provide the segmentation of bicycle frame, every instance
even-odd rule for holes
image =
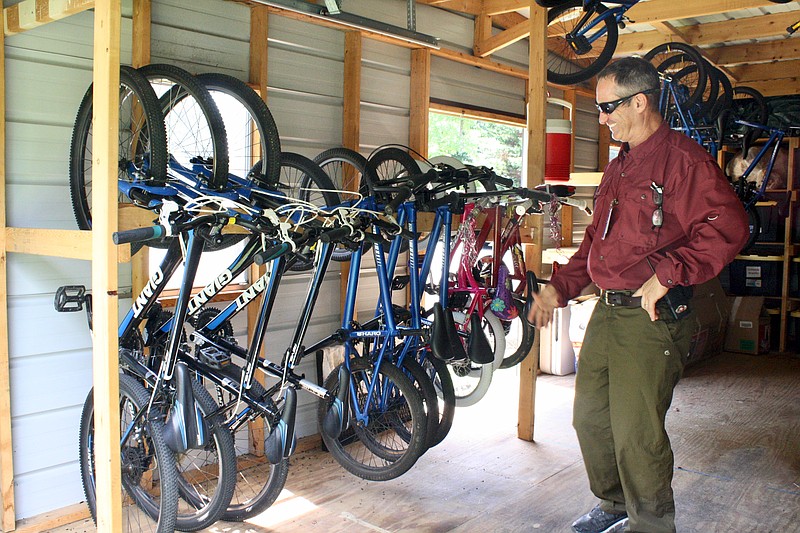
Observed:
[[[780,148],[781,143],[787,132],[777,128],[770,128],[765,125],[758,124],[737,120],[737,123],[750,127],[759,128],[770,133],[768,139],[748,166],[738,181],[736,188],[737,194],[744,203],[745,210],[751,209],[759,200],[765,196],[765,192]],[[773,149],[760,187],[752,191],[752,196],[748,195],[747,179],[769,149]]]
[[[590,44],[594,42],[605,35],[606,31],[604,21],[609,18],[613,18],[617,24],[622,20],[625,13],[640,0],[623,0],[604,2],[600,0],[584,0],[584,13],[579,22],[575,25],[575,29],[569,33],[569,37],[574,38],[579,36],[586,38]],[[587,23],[591,17],[597,10],[597,5],[601,3],[614,3],[618,6],[609,8],[604,12],[598,15],[591,23]],[[601,29],[593,33],[589,33],[599,24],[603,25]]]

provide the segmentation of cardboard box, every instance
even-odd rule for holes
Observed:
[[[730,312],[730,303],[718,278],[713,278],[707,282],[694,287],[693,294],[690,305],[694,312],[693,317],[695,325],[686,363],[690,364],[718,354],[723,350]]]
[[[540,329],[540,369],[543,373],[557,375],[566,375],[575,372],[575,356],[569,334],[570,324],[570,306],[562,308],[556,308],[553,317],[553,321],[547,326]]]
[[[770,343],[770,319],[764,308],[764,298],[755,296],[737,296],[732,299],[731,312],[725,344],[725,350],[729,351],[753,354],[765,353],[769,351]]]

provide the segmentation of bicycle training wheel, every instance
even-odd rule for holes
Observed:
[[[364,176],[366,172],[367,160],[359,152],[341,147],[324,151],[314,158],[314,162],[318,164],[331,180],[335,188],[340,191],[357,191],[362,197],[370,195]],[[338,246],[333,250],[332,260],[340,262],[350,260],[353,251],[343,246]],[[354,195],[350,195],[339,192],[342,201],[359,199]],[[360,248],[362,254],[369,246],[365,245]]]
[[[264,100],[248,85],[235,77],[218,73],[205,73],[195,76],[210,92],[218,108],[226,110],[223,119],[227,136],[229,169],[229,180],[233,177],[245,178],[258,161],[262,163],[259,173],[249,175],[261,186],[274,188],[279,178],[280,168],[280,141],[277,127],[273,117]]]
[[[417,389],[400,370],[389,362],[383,362],[377,372],[371,360],[359,357],[350,360],[351,386],[356,392],[355,396],[350,398],[350,426],[337,438],[330,438],[324,431],[320,431],[325,445],[336,461],[349,472],[361,478],[374,481],[384,481],[398,477],[410,469],[426,449],[425,431],[427,422],[425,411]],[[324,385],[334,398],[338,390],[338,366],[326,379]],[[320,427],[327,413],[332,400],[321,399],[318,406],[318,420]],[[370,390],[371,390],[370,404],[366,404]],[[400,436],[398,430],[406,435]]]
[[[587,80],[599,73],[610,61],[617,46],[618,36],[617,22],[613,16],[603,16],[609,8],[597,2],[595,11],[591,13],[586,21],[582,20],[585,14],[583,0],[570,0],[548,10],[547,42],[548,54],[546,61],[547,65],[547,78],[549,82],[564,85],[573,85]]]
[[[264,406],[264,410],[275,414],[275,418],[264,414],[254,417],[251,421],[236,427],[233,433],[237,460],[236,484],[231,501],[221,518],[228,521],[242,521],[262,513],[274,503],[284,486],[288,475],[289,462],[286,458],[277,464],[273,464],[268,461],[264,449],[264,442],[277,423],[279,410],[260,383],[252,381],[250,392]],[[235,384],[242,381],[242,369],[233,363],[223,368],[222,372]],[[220,388],[216,392],[221,407],[236,405],[238,398]],[[241,408],[250,408],[243,404]]]
[[[178,499],[178,489],[177,472],[174,453],[167,447],[163,437],[163,422],[146,414],[138,416],[149,404],[149,395],[142,385],[133,377],[120,374],[119,379],[119,405],[122,442],[120,443],[122,474],[122,512],[123,532],[147,532],[166,533],[174,531]],[[86,501],[93,519],[97,520],[97,505],[95,461],[95,437],[93,391],[90,391],[82,409],[79,446],[81,475]]]
[[[193,176],[201,176],[207,187],[216,190],[224,189],[227,183],[229,166],[227,141],[224,121],[210,93],[198,79],[183,69],[169,64],[151,64],[139,68],[140,72],[148,79],[159,97],[167,132],[168,149],[173,170],[182,169],[184,173]]]
[[[118,179],[126,181],[140,181],[147,185],[163,185],[167,178],[167,145],[163,115],[156,96],[147,81],[134,68],[122,66],[120,72],[119,106]],[[80,230],[88,230],[92,228],[91,205],[93,178],[92,172],[93,152],[93,88],[91,85],[82,99],[76,118],[71,139],[69,175],[71,200],[77,224]],[[120,194],[120,201],[129,201],[126,196]]]
[[[210,434],[208,443],[201,449],[190,449],[175,456],[179,475],[178,480],[179,501],[175,527],[182,531],[194,531],[208,527],[222,516],[229,504],[234,491],[237,468],[233,437],[217,410],[217,404],[198,380],[192,380],[194,397],[204,417],[205,424]]]

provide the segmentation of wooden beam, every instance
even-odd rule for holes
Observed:
[[[644,23],[648,24],[656,22],[699,17],[730,12],[743,9],[763,7],[773,5],[769,0],[705,0],[701,2],[677,2],[673,0],[651,0],[646,2],[639,2],[627,12],[628,17],[634,22],[638,24]]]
[[[475,17],[474,24],[474,32],[473,43],[483,42],[489,39],[492,35],[492,17],[485,15],[479,15]]]
[[[437,50],[431,50],[432,56],[440,57],[461,63],[496,72],[518,78],[523,79],[528,79],[528,70],[526,70],[496,62],[486,58],[478,57],[461,52],[443,48]]]
[[[24,0],[21,2],[3,9],[4,25],[4,35],[10,35],[17,34],[92,8],[94,8],[95,0]]]
[[[523,21],[510,28],[507,29],[482,41],[474,43],[474,54],[479,57],[485,57],[495,52],[529,36],[530,32],[530,23],[527,21]]]
[[[262,5],[251,6],[250,17],[249,66],[249,79],[250,83],[255,85],[262,99],[266,102],[268,90],[267,84],[268,62],[268,20],[269,12],[267,7]]]
[[[717,65],[733,66],[742,64],[747,65],[754,63],[800,59],[800,38],[772,41],[761,43],[752,43],[705,49],[708,56]]]
[[[93,380],[94,384],[95,462],[98,531],[122,531],[119,394],[118,323],[118,277],[116,255],[110,236],[117,227],[117,189],[119,90],[121,11],[120,0],[99,0],[94,10],[93,129],[93,181],[91,242],[93,251],[92,276],[94,318],[93,337]]]
[[[431,55],[429,50],[420,49],[411,51],[410,102],[410,118],[409,145],[412,150],[416,151],[424,157],[428,157],[428,138],[431,84]]]
[[[796,77],[800,70],[800,59],[788,61],[749,64],[728,68],[738,82],[744,84],[751,81],[766,80],[773,80]]]
[[[133,6],[132,29],[132,66],[136,68],[149,64],[151,61],[151,35],[152,31],[151,0],[133,0]]]
[[[483,0],[416,0],[417,3],[423,5],[429,5],[440,8],[475,15],[477,15],[481,13],[483,6]]]
[[[529,58],[529,78],[527,100],[527,115],[528,119],[527,134],[527,167],[523,177],[523,186],[532,187],[544,182],[545,143],[542,134],[546,128],[546,101],[547,97],[546,84],[546,40],[547,12],[531,0],[530,5],[531,13],[529,31],[530,35]],[[538,334],[532,350],[521,364],[518,419],[518,438],[532,442],[534,436],[536,375],[538,370]],[[541,276],[542,231],[536,231],[533,245],[524,245],[526,267],[530,266],[537,276]]]
[[[772,96],[793,95],[800,94],[800,77],[794,77],[775,80],[762,80],[758,81],[754,80],[746,82],[746,85],[751,87],[759,91],[765,96]]]
[[[482,14],[491,16],[506,13],[512,12],[530,7],[530,0],[483,0]]]
[[[462,117],[467,116],[487,121],[526,127],[528,121],[524,118],[516,116],[506,116],[496,112],[490,112],[463,107],[455,105],[451,105],[440,102],[431,102],[430,109],[445,114]]]
[[[699,24],[692,26],[681,27],[683,34],[688,42],[694,46],[705,46],[727,41],[734,36],[738,40],[754,39],[775,36],[783,36],[786,32],[786,27],[796,21],[797,17],[796,12],[788,12],[710,23]],[[616,49],[615,56],[621,56],[647,52],[659,44],[671,42],[672,38],[657,31],[649,31],[621,35]]]
[[[8,321],[6,231],[6,166],[5,147],[6,139],[5,100],[6,96],[5,85],[5,36],[0,36],[0,227],[2,231],[0,235],[0,494],[2,498],[3,509],[0,521],[3,531],[13,531],[15,527],[15,502],[13,456],[13,447],[11,427],[10,392],[10,363],[8,339]]]

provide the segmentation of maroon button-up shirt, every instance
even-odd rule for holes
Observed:
[[[601,289],[638,290],[653,274],[649,260],[661,284],[667,287],[696,285],[714,277],[729,263],[742,248],[749,234],[747,216],[740,201],[714,159],[694,140],[663,125],[644,142],[630,149],[625,145],[618,156],[608,164],[596,193],[593,219],[576,254],[552,278],[551,282],[559,294],[562,305],[575,296],[592,281]],[[653,215],[657,208],[651,183],[663,188],[663,225],[659,228],[653,226]]]

